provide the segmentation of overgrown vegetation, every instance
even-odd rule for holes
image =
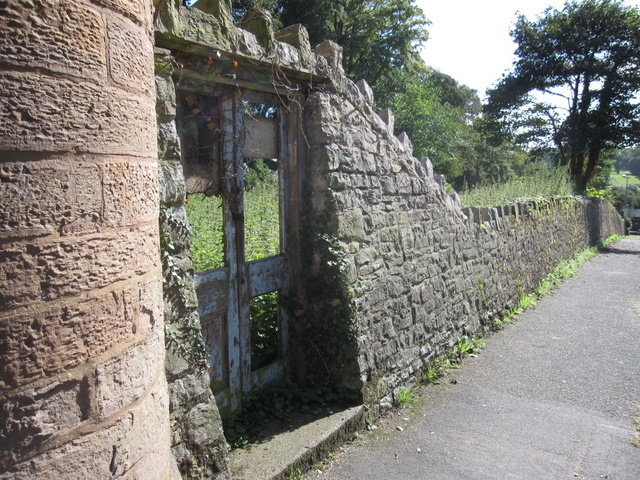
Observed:
[[[494,206],[503,205],[515,202],[523,202],[533,200],[538,200],[551,197],[563,197],[573,195],[574,189],[567,170],[563,167],[548,169],[543,166],[536,169],[532,168],[527,175],[514,178],[507,182],[475,187],[460,194],[461,203],[463,207],[476,206]]]
[[[481,351],[486,345],[484,339],[477,337],[462,336],[453,348],[442,356],[435,359],[432,364],[427,367],[422,376],[423,382],[430,384],[435,383],[449,372],[458,368],[462,358],[470,355],[474,355]]]
[[[588,260],[597,254],[599,250],[621,239],[617,234],[610,237],[599,241],[597,245],[578,252],[573,258],[560,262],[546,277],[541,280],[535,290],[530,293],[522,293],[518,305],[512,309],[502,318],[494,320],[494,328],[498,330],[502,328],[505,323],[510,323],[513,317],[536,305],[536,300],[542,298],[562,283],[562,281],[576,274],[579,268]]]
[[[251,355],[251,365],[253,372],[272,363],[278,359],[280,347],[280,325],[278,299],[278,292],[274,291],[266,294],[255,297],[250,300]]]
[[[246,189],[244,194],[245,220],[245,260],[250,261],[278,254],[280,250],[279,198],[277,172],[268,169],[261,162],[256,167],[247,169],[245,180]],[[224,228],[222,202],[219,197],[208,197],[199,194],[191,195],[185,207],[191,231],[191,239],[190,252],[195,271],[199,272],[224,266]]]
[[[416,387],[404,387],[399,390],[396,399],[396,405],[400,407],[406,407],[411,406],[414,402],[416,398]]]

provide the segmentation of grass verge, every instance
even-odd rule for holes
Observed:
[[[536,301],[546,295],[562,283],[565,279],[575,275],[581,266],[598,253],[602,249],[608,245],[621,239],[620,235],[613,235],[604,240],[600,240],[597,245],[586,249],[578,253],[571,259],[560,262],[553,271],[540,281],[537,288],[533,292],[526,294],[522,292],[518,305],[509,311],[505,317],[495,320],[493,325],[496,330],[500,330],[506,323],[510,323],[515,316],[536,305]]]

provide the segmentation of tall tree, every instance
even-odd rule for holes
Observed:
[[[406,132],[412,141],[414,154],[419,158],[426,156],[430,158],[436,171],[445,174],[449,180],[459,176],[464,172],[464,164],[475,140],[472,119],[479,113],[480,101],[475,91],[463,85],[459,85],[451,76],[435,71],[431,71],[427,67],[417,65],[413,68],[397,68],[388,72],[379,83],[375,98],[379,108],[389,108],[395,113],[395,125],[398,132]]]
[[[422,10],[414,4],[416,0],[316,0],[312,2],[305,0],[280,0],[280,17],[284,26],[300,22],[308,29],[312,46],[327,39],[335,41],[343,47],[343,63],[347,75],[356,80],[363,78],[375,89],[380,80],[393,68],[421,62],[419,48],[428,38],[426,27],[428,23]]]
[[[487,115],[505,120],[513,128],[515,115],[527,124],[538,126],[538,134],[554,143],[564,162],[569,164],[569,170],[577,188],[582,191],[596,174],[603,154],[618,148],[630,145],[640,139],[639,105],[635,96],[640,90],[640,14],[637,8],[626,6],[620,0],[585,0],[567,2],[562,10],[548,8],[535,22],[520,16],[511,34],[518,46],[516,50],[517,59],[513,71],[504,76],[496,88],[489,92],[489,101],[485,109]],[[541,118],[548,128],[540,130]]]

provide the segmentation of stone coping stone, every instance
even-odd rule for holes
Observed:
[[[357,406],[334,412],[330,415],[309,421],[309,416],[302,415],[293,417],[286,422],[289,429],[268,436],[265,440],[230,452],[230,463],[233,480],[275,480],[286,479],[290,470],[297,468],[304,472],[317,462],[325,458],[328,454],[345,442],[354,438],[356,432],[365,429],[364,406]]]

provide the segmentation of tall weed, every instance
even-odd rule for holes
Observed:
[[[461,203],[463,207],[476,206],[495,206],[553,196],[568,196],[574,193],[573,185],[565,168],[557,168],[550,170],[538,169],[525,176],[516,178],[504,183],[475,187],[460,194]]]
[[[250,261],[275,255],[280,252],[280,242],[279,195],[277,182],[262,182],[244,193],[245,218],[245,260]],[[185,206],[191,231],[191,239],[190,252],[195,271],[199,272],[224,266],[224,228],[222,202],[219,197],[208,197],[198,194],[189,196],[189,201]]]

